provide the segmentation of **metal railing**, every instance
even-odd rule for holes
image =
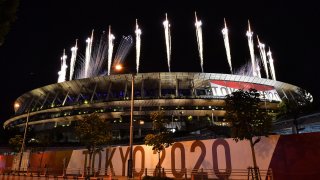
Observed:
[[[133,179],[141,179],[145,176],[152,176],[169,177],[174,179],[195,180],[206,180],[210,179],[229,180],[262,180],[260,179],[269,180],[273,180],[273,174],[271,169],[265,170],[255,169],[250,167],[246,169],[185,169],[169,169],[159,168],[153,169],[149,168],[139,169],[133,169]],[[109,180],[114,179],[128,178],[125,176],[115,174],[113,169],[89,168],[83,169],[85,168],[58,168],[21,168],[20,171],[9,168],[2,168],[0,171],[0,180],[5,179],[13,179],[18,180],[18,178],[12,178],[17,176],[19,177],[23,176],[30,180],[34,178],[39,180],[44,179],[101,179],[99,180],[107,179]]]

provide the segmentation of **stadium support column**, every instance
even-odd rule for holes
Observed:
[[[108,88],[106,100],[108,101],[110,96],[112,86],[112,82],[110,80],[109,85],[109,87]]]
[[[191,95],[192,97],[196,96],[196,92],[194,86],[194,80],[192,79],[190,79],[191,91]]]
[[[141,91],[140,89],[141,93],[141,97],[143,100],[144,96],[144,80],[142,76],[141,83]]]
[[[176,76],[176,83],[175,90],[175,94],[176,98],[179,97],[179,80]]]
[[[157,95],[159,95],[159,99],[160,99],[162,95],[161,92],[161,78],[159,74],[159,80],[158,84],[160,85],[158,85],[159,89],[158,87],[159,94]]]
[[[71,88],[69,88],[67,93],[63,101],[62,106],[64,106],[68,97],[69,97],[70,89]],[[41,107],[43,107],[42,105]],[[46,98],[47,98],[47,97],[46,96]]]
[[[90,103],[92,103],[95,95],[96,95],[96,91],[98,83],[96,83],[94,89],[94,90],[90,99]]]
[[[127,93],[128,86],[128,83],[129,82],[125,81],[124,95],[123,99],[125,100],[127,96],[128,91]]]

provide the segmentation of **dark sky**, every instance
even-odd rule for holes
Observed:
[[[233,67],[236,69],[250,60],[246,35],[247,23],[249,19],[255,35],[259,35],[260,40],[271,47],[276,70],[277,80],[300,86],[312,93],[317,102],[320,95],[318,88],[320,74],[319,69],[320,35],[320,7],[315,3],[305,1],[296,3],[264,1],[228,2],[207,1],[203,2],[199,0],[177,1],[131,1],[117,0],[113,1],[99,0],[32,0],[28,1],[22,1],[17,15],[18,19],[13,25],[4,45],[0,49],[1,76],[0,119],[1,123],[13,114],[13,101],[27,91],[43,86],[57,82],[61,56],[64,48],[70,58],[70,48],[74,45],[75,39],[79,40],[79,54],[85,54],[85,40],[94,28],[96,40],[111,24],[113,33],[116,37],[114,49],[118,48],[121,35],[133,35],[136,17],[142,30],[141,72],[168,71],[166,63],[163,27],[162,23],[167,12],[171,25],[172,47],[172,72],[201,72],[198,54],[194,23],[194,12],[197,11],[198,17],[203,23],[204,53],[204,71],[212,73],[229,73],[221,31],[225,17],[228,25]],[[126,67],[134,71],[135,53],[133,47],[127,58]]]

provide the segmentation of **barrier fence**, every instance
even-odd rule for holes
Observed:
[[[160,168],[152,169],[134,169],[133,172],[134,179],[138,179],[141,180],[144,176],[148,176],[169,177],[174,179],[189,180],[246,180],[273,180],[273,174],[271,169],[265,170],[261,170],[257,168],[252,168],[250,167],[246,169],[174,169],[176,170]],[[88,168],[84,169],[82,168],[74,169],[68,168],[64,169],[42,168],[21,168],[20,170],[16,170],[9,168],[0,169],[0,180],[30,180],[61,179],[97,179],[102,180],[123,179],[127,179],[127,176],[115,175],[114,170],[109,168],[107,169]]]

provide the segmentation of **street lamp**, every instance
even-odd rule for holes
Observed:
[[[139,120],[139,137],[141,137],[142,133],[141,134],[141,129],[144,124],[144,120]]]
[[[24,150],[25,146],[26,135],[28,127],[29,120],[30,110],[28,109],[27,113],[27,117],[25,125],[24,134],[22,144],[20,150],[19,164],[18,169],[18,173],[20,172],[22,160]]]
[[[134,83],[135,75],[133,74],[130,76],[132,77],[131,82],[131,100],[130,117],[130,139],[129,143],[130,149],[128,163],[128,174],[127,174],[129,178],[132,178],[133,176],[132,167],[133,169],[133,116],[134,100]]]
[[[131,75],[131,97],[130,114],[130,124],[129,145],[129,157],[127,167],[127,176],[130,178],[134,177],[133,176],[133,141],[133,117],[134,99],[134,85],[135,75],[133,72]],[[117,71],[121,71],[123,68],[121,64],[117,64],[116,66],[115,64],[115,70]]]
[[[214,125],[214,113],[215,109],[213,107],[212,112],[212,125]]]

